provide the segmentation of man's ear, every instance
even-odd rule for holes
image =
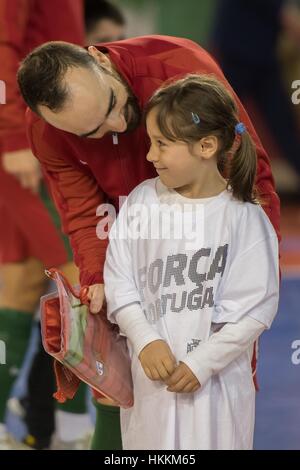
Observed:
[[[89,46],[88,49],[88,53],[101,65],[106,68],[110,70],[112,70],[111,62],[110,61],[109,57],[100,51],[95,47],[93,46]]]
[[[215,155],[218,149],[218,140],[216,136],[210,136],[204,137],[197,142],[193,145],[193,153],[194,153],[198,156],[203,158],[204,159],[209,159]]]

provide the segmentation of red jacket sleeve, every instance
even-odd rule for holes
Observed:
[[[22,58],[22,50],[30,9],[31,0],[0,0],[0,50],[1,66],[0,79],[6,84],[6,104],[0,106],[0,138],[3,151],[12,151],[30,148],[26,136],[24,112],[25,114],[25,105],[19,93],[16,78],[19,63]]]
[[[44,126],[43,121],[34,118],[32,114],[28,111],[28,136],[33,153],[41,161],[45,175],[50,187],[51,193],[61,218],[64,232],[69,236],[74,256],[74,260],[80,271],[80,279],[81,285],[91,285],[97,283],[103,283],[103,269],[108,241],[97,238],[96,227],[100,219],[96,214],[97,207],[104,202],[105,197],[92,175],[77,168],[70,163],[59,152],[65,152],[65,155],[72,153],[65,142],[59,142],[60,137],[57,131],[51,140],[51,148],[47,143],[47,139],[42,137]],[[55,155],[52,149],[55,148]],[[54,143],[53,139],[58,139]]]

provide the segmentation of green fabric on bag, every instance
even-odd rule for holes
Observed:
[[[72,314],[71,329],[69,341],[69,351],[66,355],[64,361],[66,363],[75,368],[83,359],[84,351],[84,341],[85,333],[87,326],[87,322],[88,308],[86,305],[82,305],[78,299],[72,296]]]
[[[95,405],[97,413],[96,416],[96,422],[94,434],[92,440],[91,446],[91,450],[122,450],[121,428],[120,425],[120,409],[119,407],[104,405],[100,403],[93,399],[93,404]]]

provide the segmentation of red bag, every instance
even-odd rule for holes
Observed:
[[[58,293],[49,294],[41,298],[41,325],[43,345],[47,353],[55,358],[55,368],[58,390],[54,396],[58,401],[63,402],[68,398],[73,398],[81,381],[85,382],[95,390],[118,403],[122,407],[127,408],[133,406],[133,388],[131,372],[131,365],[125,337],[120,336],[118,327],[108,322],[104,308],[97,316],[89,312],[87,297],[87,288],[72,288],[66,278],[56,270],[45,271],[48,276],[55,280],[57,287]]]

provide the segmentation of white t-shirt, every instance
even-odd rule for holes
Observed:
[[[175,191],[169,190],[156,178],[142,183],[131,193],[110,233],[110,243],[107,253],[105,269],[105,285],[109,319],[115,322],[115,314],[125,307],[135,303],[141,306],[153,332],[153,339],[161,338],[168,342],[176,358],[186,362],[194,372],[197,365],[197,352],[207,345],[212,334],[212,324],[236,324],[249,318],[269,328],[276,313],[278,300],[278,246],[276,233],[264,212],[260,206],[235,200],[227,189],[213,198],[194,200],[182,197]],[[205,381],[211,376],[206,373]],[[148,342],[152,339],[149,333]]]
[[[171,190],[166,190],[166,198],[163,192],[164,188],[159,179],[155,178],[144,182],[133,191],[121,209],[118,218],[110,231],[110,242],[105,265],[105,281],[109,315],[122,307],[134,302],[140,302],[150,323],[156,326],[163,317],[165,321],[170,316],[181,322],[187,314],[199,317],[199,310],[202,314],[203,330],[200,325],[197,334],[201,340],[207,337],[206,320],[211,317],[213,323],[236,322],[246,314],[259,321],[269,328],[276,312],[278,296],[278,244],[276,234],[268,218],[260,206],[235,200],[227,189],[216,197],[195,200],[186,198]],[[165,206],[170,207],[174,200],[179,209],[173,211],[175,220],[170,221],[180,239],[170,239],[167,230],[165,239],[143,238],[135,239],[141,232],[145,238],[147,234],[158,234],[158,220],[169,221],[168,210]],[[195,220],[204,237],[198,234],[202,246],[191,247],[199,241],[189,240],[190,232],[186,236],[180,235],[181,221],[186,222],[189,230]],[[117,234],[122,235],[123,239],[116,239]],[[194,216],[186,217],[187,211]],[[181,208],[177,201],[182,201]],[[150,216],[147,221],[147,212]]]

